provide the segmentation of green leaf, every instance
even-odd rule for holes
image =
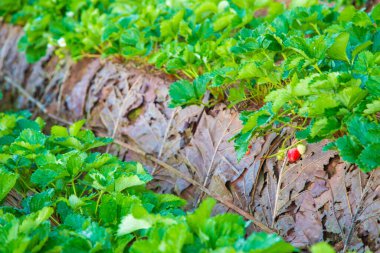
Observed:
[[[120,192],[130,187],[136,186],[143,185],[146,183],[140,179],[137,175],[133,175],[131,176],[124,176],[118,177],[115,181],[115,190],[116,192]]]
[[[380,5],[375,5],[372,10],[371,13],[371,17],[376,21],[380,21]]]
[[[246,100],[246,96],[244,87],[242,86],[240,86],[236,88],[231,88],[229,91],[228,101],[231,103],[231,106],[236,105],[236,104],[241,102],[245,100]]]
[[[76,214],[70,214],[65,218],[64,225],[77,233],[79,237],[86,239],[86,244],[91,247],[96,248],[103,249],[108,253],[111,246],[110,239],[110,235],[104,227],[99,226],[99,224],[91,221],[91,219],[83,217],[82,215]],[[87,250],[86,252],[91,251]],[[70,247],[70,251],[72,250]]]
[[[128,215],[123,217],[118,227],[117,234],[119,237],[133,232],[139,230],[143,229],[147,229],[151,227],[153,223],[149,220],[136,218],[131,214]]]
[[[352,52],[352,59],[355,60],[356,56],[361,52],[373,44],[373,42],[371,41],[367,41],[357,46]]]
[[[71,137],[60,137],[53,139],[53,143],[54,143],[63,147],[70,149],[82,150],[86,147],[81,143],[81,141],[74,137],[70,136]]]
[[[103,42],[109,39],[110,37],[120,31],[119,30],[119,29],[115,24],[111,23],[111,24],[105,27],[103,32],[101,40],[103,41],[101,42]]]
[[[0,191],[0,201],[2,201],[12,189],[16,183],[19,176],[20,175],[9,172],[3,168],[1,166],[0,168],[0,186],[1,184]]]
[[[162,226],[152,229],[147,239],[140,239],[135,242],[132,246],[130,250],[131,253],[142,253],[151,252],[152,249],[160,249],[156,252],[162,252],[179,253],[184,252],[184,245],[192,241],[192,234],[188,232],[188,227],[184,224],[176,224],[171,226]]]
[[[278,113],[281,108],[287,103],[292,100],[293,97],[289,91],[285,89],[277,89],[279,90],[275,90],[268,94],[265,98],[265,102],[272,102],[273,104],[272,109],[274,113]]]
[[[100,203],[99,210],[99,218],[105,222],[108,223],[113,223],[117,221],[117,215],[118,213],[114,210],[117,210],[118,206],[116,199],[109,195],[104,195],[102,198],[101,205]]]
[[[311,253],[335,253],[335,252],[334,248],[327,243],[325,242],[321,242],[316,244],[315,244],[311,246],[310,251],[311,249]]]
[[[170,19],[166,20],[165,20],[160,23],[160,30],[161,36],[162,38],[171,37],[176,37],[178,34],[180,26],[180,23],[183,19],[184,13],[185,15],[185,11],[183,9],[179,11]]]
[[[348,32],[342,32],[336,37],[334,42],[330,47],[327,52],[328,56],[333,59],[336,60],[340,60],[344,61],[349,62],[349,60],[347,54],[347,46],[349,41],[350,35]]]
[[[123,44],[132,46],[136,46],[140,39],[140,35],[138,30],[134,28],[129,28],[131,29],[124,30],[122,34],[121,33],[120,42]]]
[[[45,221],[50,218],[54,211],[53,208],[49,207],[43,207],[42,209],[25,217],[19,228],[19,232],[24,233],[28,233],[34,230],[38,226]]]
[[[321,116],[325,115],[326,110],[333,108],[335,108],[339,106],[339,104],[334,94],[326,94],[322,93],[317,95],[309,97],[300,109],[299,112],[300,115],[308,117],[314,117]]]
[[[215,31],[219,31],[223,29],[224,29],[230,25],[235,16],[233,13],[225,13],[225,14],[214,21],[213,26]]]
[[[366,87],[368,90],[370,94],[379,97],[380,95],[380,77],[379,77],[375,76],[377,77],[370,77],[366,83]]]
[[[354,108],[357,104],[367,96],[368,92],[366,90],[360,89],[362,88],[355,86],[351,86],[353,87],[348,87],[344,89],[337,94],[337,99],[346,107],[350,110]]]
[[[51,135],[55,137],[68,137],[69,135],[69,134],[66,127],[58,126],[56,125],[51,128]]]
[[[36,131],[41,131],[40,126],[37,122],[23,118],[18,120],[16,122],[18,130],[23,131],[21,130],[28,129],[32,129]]]
[[[360,53],[359,53],[357,57],[354,62],[353,69],[352,67],[353,73],[361,75],[369,75],[371,72],[375,64],[375,59],[374,54],[368,51],[364,51]],[[374,77],[375,79],[376,81],[377,77]],[[371,78],[372,77],[368,78],[371,79]]]
[[[204,243],[214,245],[218,248],[228,247],[232,245],[239,239],[245,237],[245,228],[244,230],[245,223],[242,217],[238,215],[229,213],[220,214],[215,216],[208,219],[202,233],[208,237],[202,238],[201,236],[201,240],[204,240]]]
[[[55,194],[55,193],[54,189],[49,189],[40,193],[37,193],[25,199],[24,198],[23,205],[25,210],[29,213],[38,211],[45,207],[47,207],[52,206],[53,202],[53,198]]]
[[[204,2],[200,5],[194,10],[196,18],[197,23],[207,17],[213,13],[217,13],[218,9],[215,3],[206,1],[208,2]]]
[[[170,194],[157,194],[156,196],[158,200],[157,208],[162,210],[166,210],[174,208],[179,208],[185,206],[187,202],[183,199],[177,196]]]
[[[183,59],[179,58],[173,58],[175,59],[170,59],[166,64],[166,69],[170,72],[172,73],[174,70],[178,70],[182,69],[186,66],[186,62]]]
[[[16,143],[23,146],[28,146],[25,144],[29,144],[35,146],[40,146],[44,145],[46,140],[46,136],[40,132],[33,129],[27,128],[21,132],[19,137],[15,140],[15,144]]]
[[[84,201],[80,198],[75,195],[71,194],[73,195],[70,195],[68,199],[69,205],[73,210],[77,210],[82,206],[86,204],[85,201]]]
[[[310,121],[310,123],[305,129],[297,131],[295,135],[298,140],[307,139],[310,135],[312,126],[313,126],[315,121],[314,119]]]
[[[354,116],[348,123],[348,130],[350,134],[350,135],[354,135],[360,142],[362,145],[366,145],[372,143],[380,143],[380,125],[375,123],[376,122],[370,122],[367,118],[359,116]]]
[[[26,155],[30,154],[35,155],[35,152],[42,149],[44,146],[46,140],[46,136],[40,132],[29,128],[24,130],[23,130],[13,143],[12,143],[10,147],[10,151],[14,154],[22,155]]]
[[[75,178],[82,169],[84,162],[85,158],[86,160],[87,154],[83,152],[77,153],[75,153],[68,158],[66,166],[67,171],[73,179],[74,178]]]
[[[25,52],[26,52],[26,58],[28,63],[34,63],[38,61],[43,57],[46,55],[47,43],[46,44],[38,46],[34,45],[28,45]]]
[[[58,179],[63,178],[66,176],[70,176],[69,175],[63,167],[57,164],[51,164],[38,169],[31,175],[31,182],[42,188],[48,187],[47,186],[51,183],[52,183]]]
[[[212,212],[214,205],[215,207],[216,202],[214,199],[208,198],[204,200],[203,201],[199,206],[192,214],[188,214],[186,218],[188,224],[191,230],[195,233],[201,233],[200,229],[204,226],[207,220],[210,216]]]
[[[346,161],[352,163],[357,163],[357,160],[359,156],[363,149],[363,148],[357,138],[353,136],[348,136],[346,135],[336,140],[336,145],[339,151],[340,156]]]
[[[360,27],[373,26],[373,24],[370,18],[366,12],[362,11],[357,11],[352,19],[352,21],[355,25]]]
[[[203,82],[194,82],[193,84],[186,80],[180,80],[170,85],[169,93],[171,98],[170,105],[170,107],[183,106],[194,104],[200,104],[202,101],[203,96],[206,90],[206,84],[205,86]]]
[[[340,126],[338,120],[334,117],[321,117],[315,121],[311,128],[310,137],[314,138],[315,137],[319,136],[320,137],[326,137],[338,130]]]
[[[86,120],[82,120],[78,121],[72,124],[69,128],[70,137],[71,136],[76,137],[85,123],[86,123]]]
[[[374,143],[376,144],[371,144],[365,147],[359,157],[360,162],[359,163],[360,168],[365,172],[368,172],[380,167],[380,143]]]
[[[266,234],[261,232],[259,233],[254,233],[248,237],[246,241],[237,243],[238,249],[245,252],[264,253],[268,252],[285,253],[294,252],[296,249],[290,244],[286,242],[279,236],[275,234]]]
[[[15,128],[16,127],[17,117],[16,115],[12,115],[0,113],[0,136],[2,137],[11,134]],[[15,137],[17,137],[16,135]]]
[[[370,114],[374,114],[375,113],[380,112],[380,99],[376,100],[375,100],[370,103],[369,103],[365,106],[368,108],[363,111],[363,112],[368,115]]]
[[[257,128],[270,122],[274,115],[272,111],[272,103],[268,103],[263,106],[263,107],[249,115],[246,120],[243,124],[244,126],[242,129],[242,133],[246,133],[250,131],[253,131]],[[265,121],[260,121],[259,118],[264,116],[267,116]]]
[[[242,133],[242,132],[235,136],[234,139],[234,146],[237,157],[238,162],[239,161],[243,158],[247,151],[248,150],[249,142],[251,139],[253,135],[253,134],[252,130],[251,132]]]

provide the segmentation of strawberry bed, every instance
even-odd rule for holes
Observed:
[[[92,245],[93,250],[138,252],[157,247],[157,252],[212,252],[219,250],[238,252],[291,252],[295,250],[279,238],[255,233],[247,237],[253,231],[276,232],[296,247],[305,248],[322,240],[332,243],[337,251],[379,249],[378,190],[379,144],[378,63],[380,7],[368,4],[366,12],[343,2],[334,5],[294,2],[285,5],[274,1],[252,4],[237,1],[177,2],[146,1],[123,3],[116,1],[65,1],[19,2],[10,5],[5,0],[0,6],[0,12],[6,22],[25,25],[22,32],[20,28],[3,24],[0,35],[1,55],[0,62],[5,105],[29,109],[52,122],[69,124],[86,117],[86,126],[98,135],[111,137],[116,141],[97,151],[115,154],[113,162],[125,164],[117,159],[142,162],[150,173],[135,172],[141,183],[116,191],[117,186],[130,179],[114,177],[104,187],[119,179],[112,190],[96,186],[89,178],[108,178],[107,169],[96,168],[99,172],[84,168],[92,163],[85,142],[96,143],[96,137],[88,130],[78,130],[84,122],[74,124],[69,132],[58,126],[52,127],[42,154],[52,153],[60,163],[73,153],[83,154],[81,172],[62,185],[69,188],[63,196],[55,181],[37,181],[39,169],[45,169],[34,154],[26,154],[18,150],[17,140],[33,145],[43,126],[43,120],[30,121],[25,113],[2,114],[4,181],[10,183],[3,197],[15,186],[5,202],[16,208],[3,207],[4,221],[19,224],[41,215],[53,225],[43,222],[39,239],[28,230],[21,232],[17,240],[28,240],[24,250],[45,250],[52,243],[62,250],[73,245]],[[115,191],[127,195],[136,194],[143,206],[126,204],[130,210],[107,222],[110,213],[100,218],[100,206],[117,202]],[[96,238],[82,236],[89,226],[104,232],[110,243],[100,244]],[[59,208],[64,198],[69,205],[70,218],[80,219],[81,229],[73,227]],[[181,240],[162,236],[163,231],[185,231]],[[167,193],[174,193],[188,200],[185,209],[193,213],[186,216],[181,206],[186,202]],[[204,222],[195,227],[190,220],[201,212]],[[213,204],[206,194],[218,200],[214,213],[219,215],[209,218]],[[236,212],[253,223],[245,223],[237,216],[222,214],[228,211]],[[312,252],[327,252],[323,243],[312,247]],[[227,230],[225,244],[217,241],[218,233]],[[81,189],[81,184],[92,187],[77,194],[76,184]],[[264,241],[261,251],[255,251],[254,243]],[[35,197],[39,203],[32,211],[29,203]],[[135,220],[140,227],[133,231],[128,228]],[[31,161],[18,164],[22,156]],[[65,247],[66,234],[73,234]],[[22,173],[16,168],[29,169]],[[199,231],[208,235],[206,240]],[[57,144],[57,138],[65,144]]]

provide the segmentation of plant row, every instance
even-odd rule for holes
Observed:
[[[240,114],[245,128],[235,137],[235,145],[239,160],[245,154],[252,139],[270,132],[280,132],[285,127],[293,128],[297,139],[315,142],[328,137],[332,142],[325,148],[338,150],[345,161],[357,164],[364,171],[370,171],[380,166],[380,132],[378,123],[380,107],[380,84],[379,67],[380,33],[378,27],[380,23],[380,6],[376,6],[369,14],[350,5],[337,6],[317,5],[312,1],[290,3],[290,9],[286,9],[283,4],[273,1],[198,1],[159,1],[153,0],[131,1],[103,0],[96,1],[42,0],[31,1],[21,0],[5,0],[0,5],[0,13],[6,21],[25,25],[25,34],[18,45],[25,53],[31,63],[43,57],[49,47],[58,47],[57,55],[69,51],[74,58],[96,55],[122,57],[152,64],[170,73],[176,74],[181,79],[170,86],[171,106],[184,106],[195,104],[210,106],[226,98],[232,106],[238,104],[243,110],[246,102],[253,101],[264,106],[258,111],[246,111]],[[204,96],[207,90],[212,94],[211,98],[205,102]],[[280,158],[289,147],[284,146],[279,155]]]
[[[255,233],[248,236],[246,230],[250,223],[245,221],[242,217],[234,214],[221,214],[210,217],[215,203],[213,199],[205,199],[196,210],[190,213],[183,212],[185,201],[173,195],[167,194],[157,194],[147,189],[146,185],[152,178],[140,164],[135,162],[123,162],[116,157],[106,153],[92,152],[91,150],[111,143],[112,139],[96,137],[90,130],[81,130],[85,121],[78,121],[68,128],[53,125],[48,136],[42,132],[45,122],[40,118],[30,121],[28,112],[22,111],[15,113],[0,113],[0,202],[6,200],[0,207],[0,252],[129,252],[133,253],[160,252],[229,252],[249,252],[256,253],[263,252],[290,253],[298,250],[275,234]],[[334,252],[328,244],[323,243],[312,246],[312,252]]]

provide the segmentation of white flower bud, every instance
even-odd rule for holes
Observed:
[[[301,155],[305,153],[306,151],[306,146],[302,144],[298,144],[300,145],[297,145],[297,149]]]
[[[218,11],[220,12],[224,11],[228,6],[229,8],[229,2],[224,0],[224,1],[219,2],[218,7]]]
[[[74,16],[74,12],[70,11],[71,12],[67,12],[66,15],[68,17],[72,18]]]
[[[64,38],[62,36],[57,42],[60,48],[61,47],[66,47],[66,42]]]

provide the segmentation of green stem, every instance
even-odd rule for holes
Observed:
[[[314,64],[313,67],[320,73],[318,74],[322,74],[322,72],[317,64],[318,63]]]
[[[97,201],[95,210],[95,214],[97,214],[97,211],[99,206],[100,200],[102,196],[104,193],[104,191],[101,191]]]
[[[21,181],[24,185],[26,188],[35,193],[38,193],[38,191],[32,188],[23,180],[22,176],[19,177]]]
[[[75,196],[77,196],[76,187],[75,189],[75,184],[74,180],[71,181],[72,184],[72,188]]]
[[[57,226],[60,225],[60,224],[52,215],[50,218]]]
[[[318,28],[315,24],[311,24],[311,25],[319,36],[320,35],[322,34],[320,33]]]
[[[82,192],[79,197],[82,197],[85,192],[85,190],[86,190],[88,186],[86,184],[85,187],[84,187]]]

